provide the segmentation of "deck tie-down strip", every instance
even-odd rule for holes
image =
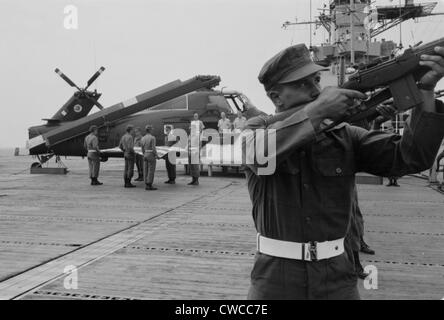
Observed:
[[[154,232],[152,220],[165,214],[186,206],[205,197],[210,197],[207,193],[197,198],[171,209],[167,210],[144,221],[138,224],[117,232],[93,243],[66,254],[62,256],[10,278],[0,283],[0,300],[17,299],[27,294],[31,291],[40,288],[49,283],[67,275],[64,271],[67,266],[75,266],[78,270],[116,251],[137,241]],[[215,191],[217,192],[225,189],[232,184],[228,184]],[[155,228],[166,226],[162,224]]]
[[[135,242],[153,232],[153,230],[146,229],[146,226],[139,226],[139,228],[135,227],[119,233],[88,246],[56,259],[28,271],[17,276],[0,283],[0,299],[13,299],[33,289],[63,276],[65,268],[69,266],[74,266],[78,269],[87,265],[116,251],[125,246]]]

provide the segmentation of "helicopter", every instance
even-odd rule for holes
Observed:
[[[235,118],[239,110],[246,119],[266,113],[259,111],[243,93],[236,91],[218,90],[214,89],[220,82],[220,76],[197,76],[185,81],[176,80],[127,100],[105,108],[98,101],[102,94],[96,91],[88,91],[89,86],[104,72],[105,68],[101,67],[88,81],[84,88],[79,87],[68,77],[57,68],[55,72],[72,87],[78,89],[69,100],[50,118],[45,120],[46,124],[34,126],[28,128],[29,139],[26,144],[30,155],[37,156],[38,162],[32,163],[31,168],[40,168],[53,157],[60,163],[60,156],[74,156],[85,157],[87,153],[83,146],[83,142],[91,125],[97,125],[101,161],[105,162],[112,157],[123,157],[122,152],[116,152],[121,136],[125,133],[126,125],[143,128],[148,124],[153,126],[153,134],[156,138],[157,146],[163,146],[165,130],[167,126],[173,129],[178,128],[188,131],[193,116],[196,112],[207,128],[217,129],[217,123],[223,111],[231,121]],[[98,107],[99,111],[90,113],[94,106]]]

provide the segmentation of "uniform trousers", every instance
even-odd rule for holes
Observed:
[[[131,180],[133,176],[134,172],[135,156],[134,154],[125,154],[124,158],[125,160],[124,177],[125,181],[127,180]]]
[[[146,152],[144,156],[144,164],[143,166],[144,180],[146,184],[152,184],[154,179],[154,175],[156,166],[156,158],[154,153],[152,152]]]
[[[99,174],[100,164],[100,158],[96,152],[88,152],[87,159],[88,159],[89,171],[90,178],[98,178]]]

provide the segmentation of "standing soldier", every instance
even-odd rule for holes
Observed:
[[[199,117],[198,113],[194,113],[193,116],[193,120],[191,121],[190,130],[195,130],[198,132],[202,133],[205,128],[205,127],[204,123],[200,120],[199,121]]]
[[[239,132],[243,130],[245,126],[247,121],[245,117],[243,116],[241,111],[238,111],[237,114],[237,116],[233,123],[234,129],[235,131]]]
[[[146,185],[145,190],[156,190],[158,189],[152,186],[153,182],[156,165],[157,152],[156,147],[156,141],[155,137],[151,134],[153,128],[150,124],[145,127],[146,131],[146,135],[142,138],[141,142],[142,152],[144,155],[144,167],[143,165],[144,180]]]
[[[136,181],[143,181],[143,155],[136,152],[135,155],[136,165],[138,173],[138,178],[134,180]],[[141,147],[141,141],[142,137],[143,137],[141,128],[137,127],[136,126],[135,130],[134,147]]]
[[[226,118],[226,116],[225,112],[221,112],[221,119],[219,119],[218,124],[218,129],[220,136],[220,143],[223,144],[230,144],[232,138],[231,134],[232,124],[230,120],[231,119]],[[224,139],[224,132],[226,132],[226,139]]]
[[[221,112],[221,119],[219,119],[218,123],[218,127],[219,133],[221,133],[222,134],[224,130],[231,130],[232,126],[231,120],[227,118],[225,112]]]
[[[328,130],[324,129],[334,121],[339,121],[355,104],[355,100],[367,99],[366,95],[358,91],[332,87],[320,90],[320,67],[313,62],[306,46],[301,43],[283,50],[266,62],[259,75],[259,79],[276,108],[277,116],[259,116],[249,120],[245,129],[264,130],[264,134],[250,135],[247,141],[247,150],[251,150],[249,145],[260,146],[267,155],[270,136],[275,138],[275,151],[269,165],[275,164],[275,170],[263,170],[264,164],[247,164],[245,171],[250,198],[253,204],[252,214],[257,232],[257,252],[251,276],[251,284],[248,297],[252,299],[358,299],[359,295],[352,253],[349,247],[344,245],[344,237],[348,232],[356,198],[355,172],[363,172],[385,176],[401,176],[426,170],[432,164],[444,134],[444,103],[434,99],[433,88],[444,75],[444,47],[437,47],[433,56],[422,54],[420,64],[431,69],[419,79],[422,86],[420,93],[424,102],[414,110],[405,127],[403,136],[372,131],[342,123]]]
[[[93,125],[89,128],[90,135],[86,136],[84,142],[84,146],[87,151],[87,156],[89,168],[89,173],[91,181],[91,185],[100,185],[104,184],[100,182],[99,183],[98,178],[100,166],[100,151],[98,141],[98,130],[97,126]]]
[[[167,168],[168,180],[164,182],[167,184],[175,184],[176,174],[176,165],[170,162],[168,155],[170,153],[166,153],[163,158],[165,160],[166,170]],[[164,142],[165,146],[170,147],[174,145],[177,141],[174,138],[170,140],[169,138],[174,137],[172,134],[171,126],[166,126],[165,129],[165,140]]]
[[[119,148],[124,152],[125,165],[124,172],[124,183],[125,181],[124,188],[131,188],[136,187],[131,182],[134,172],[135,155],[134,146],[134,128],[131,124],[126,127],[126,133],[122,137],[119,144]]]

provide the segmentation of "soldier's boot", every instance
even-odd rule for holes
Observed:
[[[357,275],[360,279],[363,279],[368,278],[366,277],[370,275],[368,273],[364,272],[364,269],[360,262],[359,256],[359,252],[357,251],[353,251],[354,261],[355,266],[355,270]]]
[[[94,180],[94,185],[103,185],[103,182],[102,184],[99,180],[98,182],[98,178],[93,178]]]
[[[365,243],[365,242],[362,236],[360,240],[360,251],[367,254],[374,255],[375,253],[375,251],[369,247],[369,245]]]
[[[91,176],[90,181],[91,179],[91,185],[95,185],[94,177],[93,179]]]
[[[168,180],[163,183],[167,184],[175,184],[175,179],[168,179]]]
[[[198,178],[193,177],[191,182],[187,184],[190,185],[199,185],[199,183]]]
[[[153,187],[152,184],[146,184],[145,190],[157,190],[157,188]]]
[[[136,187],[135,185],[131,184],[131,183],[130,179],[125,179],[125,186],[123,187],[127,188],[131,188]]]
[[[144,180],[143,175],[144,174],[139,172],[138,175],[137,179],[134,180],[137,181],[143,181]]]

